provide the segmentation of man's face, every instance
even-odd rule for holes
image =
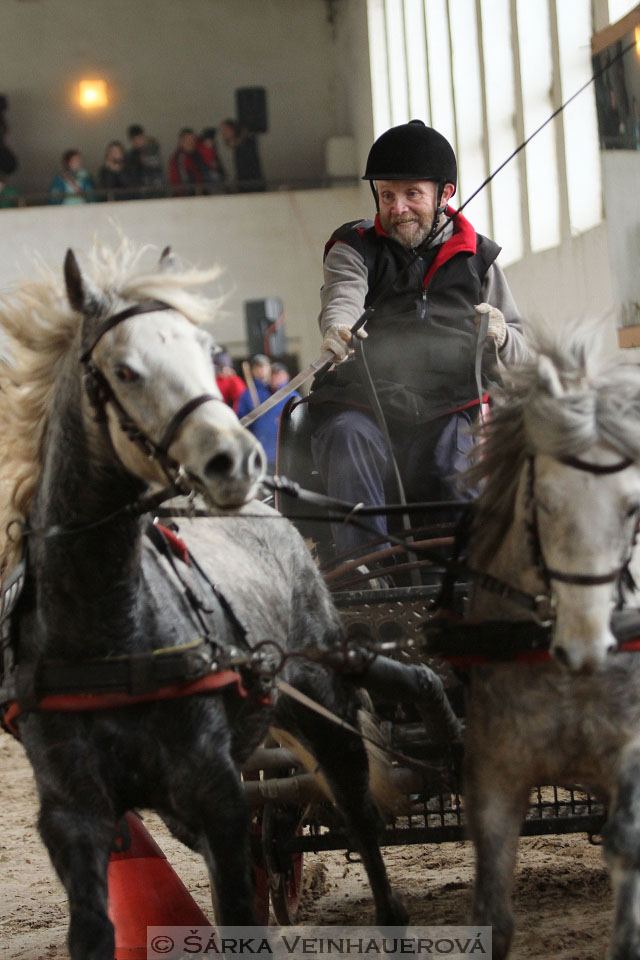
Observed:
[[[224,141],[227,146],[233,146],[234,140],[234,131],[228,124],[222,123],[219,128],[219,131]]]
[[[271,377],[271,368],[270,364],[259,364],[252,366],[251,370],[254,380],[260,380],[264,385],[269,385]]]
[[[437,207],[438,186],[436,182],[425,180],[399,181],[376,181],[379,198],[379,213],[381,226],[391,237],[407,248],[417,247],[424,241],[431,229]],[[446,203],[454,192],[453,184],[445,184],[441,203]]]
[[[194,133],[190,131],[184,133],[180,139],[180,148],[184,151],[189,153],[193,152],[196,148],[197,141]]]
[[[271,387],[274,391],[285,385],[290,380],[287,370],[277,370],[272,372],[271,377]]]

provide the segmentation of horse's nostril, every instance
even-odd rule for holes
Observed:
[[[266,468],[266,457],[261,447],[258,447],[251,452],[248,459],[248,471],[251,476],[257,476],[262,474]]]
[[[567,667],[569,666],[569,657],[567,652],[564,647],[560,646],[556,646],[553,650],[553,654],[556,659],[562,666]]]
[[[204,469],[205,475],[209,478],[213,478],[229,474],[233,468],[233,459],[226,453],[218,453],[208,461]]]

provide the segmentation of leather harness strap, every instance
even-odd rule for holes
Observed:
[[[110,403],[116,412],[121,429],[128,437],[145,455],[157,461],[171,482],[175,482],[179,475],[179,465],[167,452],[176,438],[185,419],[202,404],[211,401],[224,402],[222,398],[209,393],[199,395],[184,404],[173,416],[166,427],[159,442],[152,440],[130,415],[120,400],[108,379],[95,363],[92,356],[94,350],[104,335],[121,323],[134,316],[154,312],[175,309],[170,305],[160,300],[143,300],[120,312],[109,317],[102,323],[80,355],[80,359],[85,371],[85,387],[89,401],[94,409],[98,422],[106,422],[106,404]]]
[[[237,695],[243,698],[250,696],[240,674],[232,670],[223,670],[192,680],[169,684],[150,692],[136,694],[124,692],[77,694],[51,694],[43,696],[31,710],[35,712],[88,712],[113,709],[170,699],[180,699],[202,693],[218,692],[234,686]],[[12,735],[19,739],[16,723],[22,712],[19,702],[12,700],[2,720],[3,724]],[[261,702],[269,703],[268,698],[259,698]]]
[[[100,326],[94,335],[89,345],[85,346],[80,356],[80,361],[85,364],[90,358],[93,351],[104,335],[120,323],[134,316],[154,312],[174,309],[168,304],[162,301],[151,299],[147,299],[139,302],[107,318]]]

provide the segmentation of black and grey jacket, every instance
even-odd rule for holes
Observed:
[[[376,386],[383,393],[394,394],[394,384],[417,399],[413,420],[427,420],[479,401],[475,375],[475,361],[478,330],[474,305],[486,301],[501,310],[507,322],[508,335],[499,355],[507,362],[517,362],[527,355],[518,312],[502,270],[494,262],[501,248],[478,233],[461,214],[450,220],[438,238],[411,264],[415,253],[387,236],[378,219],[347,224],[337,230],[327,244],[320,324],[323,334],[334,322],[352,326],[365,308],[386,291],[366,325],[368,337],[364,344],[367,362]],[[337,366],[315,389],[313,400],[344,404],[366,405],[359,364],[353,358]]]

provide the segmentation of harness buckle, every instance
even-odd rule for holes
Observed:
[[[546,628],[553,626],[555,618],[555,613],[556,601],[554,597],[547,594],[539,594],[534,597],[534,607],[532,611],[533,620],[541,627]]]

